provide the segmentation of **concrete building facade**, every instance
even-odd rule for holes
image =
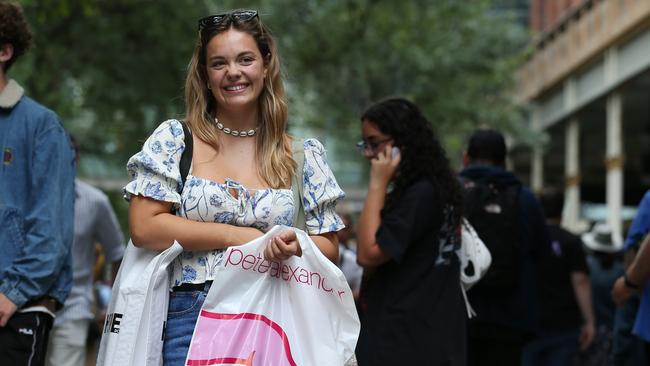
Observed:
[[[529,108],[529,126],[536,131],[547,133],[551,138],[547,147],[534,149],[521,164],[521,154],[515,164],[519,174],[528,172],[532,189],[540,189],[546,184],[564,184],[566,192],[566,205],[563,220],[567,227],[577,229],[580,218],[580,205],[582,201],[603,202],[607,204],[607,220],[616,232],[623,233],[622,210],[624,204],[636,205],[650,184],[650,0],[532,0],[530,10],[530,27],[535,34],[530,55],[519,73],[518,99]]]

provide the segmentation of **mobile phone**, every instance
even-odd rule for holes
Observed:
[[[397,147],[392,147],[391,156],[391,158],[395,158],[396,156],[400,154],[400,149]]]

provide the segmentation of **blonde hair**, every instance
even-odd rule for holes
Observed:
[[[287,188],[291,186],[291,180],[296,168],[296,164],[292,157],[291,139],[287,132],[288,116],[288,108],[282,78],[279,58],[274,40],[269,30],[261,21],[258,16],[251,20],[238,22],[230,18],[225,19],[219,26],[202,29],[199,33],[192,57],[188,66],[188,71],[185,83],[185,103],[186,107],[185,120],[191,130],[198,138],[219,150],[219,136],[213,118],[217,108],[213,95],[207,87],[208,80],[206,70],[206,48],[209,41],[218,34],[232,28],[251,35],[255,41],[267,67],[267,75],[264,79],[263,88],[259,98],[259,125],[256,149],[258,175],[272,188]]]

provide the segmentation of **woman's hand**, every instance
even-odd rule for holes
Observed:
[[[283,261],[295,255],[300,257],[302,255],[302,251],[294,230],[289,229],[272,238],[267,245],[264,251],[264,255],[265,259],[273,261]]]
[[[392,146],[388,143],[384,149],[377,154],[377,156],[370,161],[371,166],[370,173],[370,185],[374,185],[383,187],[387,186],[394,175],[401,160],[401,154],[399,153],[394,157],[392,157]]]

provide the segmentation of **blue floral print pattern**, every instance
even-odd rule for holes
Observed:
[[[161,189],[161,185],[160,181],[155,183],[147,183],[147,184],[144,190],[144,195],[158,200],[164,200],[165,196],[165,191]]]
[[[169,120],[162,123],[144,143],[142,150],[129,159],[127,166],[127,170],[132,180],[124,189],[126,200],[130,199],[131,195],[140,195],[162,201],[174,203],[177,208],[180,203],[180,171],[177,165],[185,145],[181,123],[176,120]]]
[[[197,277],[197,272],[195,268],[189,265],[185,265],[183,268],[182,273],[182,281],[180,282],[190,282],[194,281]]]
[[[127,200],[133,195],[140,195],[162,201],[174,203],[178,215],[195,221],[224,223],[257,228],[264,232],[276,225],[292,225],[294,210],[293,195],[291,189],[267,189],[249,190],[238,182],[228,178],[224,183],[211,181],[189,174],[181,195],[181,179],[178,164],[185,145],[182,127],[178,120],[169,120],[162,123],[146,141],[141,152],[134,155],[127,164],[127,170],[133,180],[124,189]],[[335,211],[335,206],[344,196],[327,163],[325,150],[321,143],[313,138],[304,141],[305,158],[303,172],[303,204],[306,215],[307,232],[312,235],[337,231],[345,227]],[[178,285],[185,283],[201,283],[214,278],[216,268],[223,262],[224,249],[208,251],[186,251],[173,262],[171,284]]]

